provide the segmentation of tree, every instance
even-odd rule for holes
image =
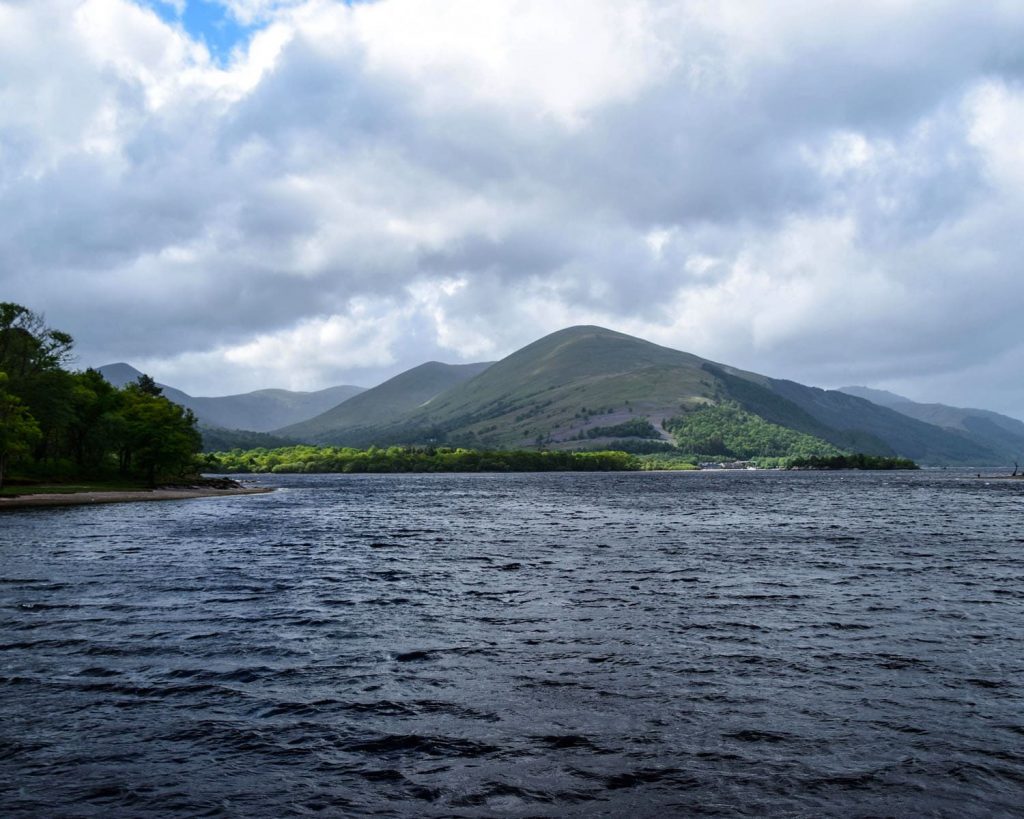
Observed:
[[[155,381],[152,377],[146,374],[141,374],[135,382],[134,382],[139,392],[152,397],[159,397],[163,395],[163,390]]]
[[[140,380],[123,388],[124,407],[123,411],[124,429],[120,454],[120,466],[123,473],[135,473],[144,476],[150,485],[155,485],[157,478],[179,477],[195,470],[195,455],[201,450],[201,437],[198,431],[194,414],[159,394],[154,395],[147,384]]]
[[[7,386],[9,379],[6,373],[0,372],[0,489],[2,489],[7,468],[10,459],[30,453],[33,445],[40,435],[40,430],[35,420],[19,399],[8,391]]]
[[[72,387],[68,409],[71,418],[66,427],[64,446],[81,474],[95,475],[102,472],[124,432],[124,419],[121,411],[124,403],[122,392],[113,386],[96,370],[88,369],[72,376]]]
[[[69,357],[74,343],[72,337],[66,333],[47,327],[42,316],[21,305],[9,302],[0,302],[0,369],[9,375],[12,390],[17,390],[23,380],[41,372],[61,369]]]
[[[0,302],[0,370],[8,375],[7,390],[27,406],[38,427],[36,459],[41,460],[55,456],[64,428],[71,418],[69,407],[71,388],[71,376],[62,368],[71,354],[74,339],[68,334],[48,327],[42,316],[21,305],[9,302]]]

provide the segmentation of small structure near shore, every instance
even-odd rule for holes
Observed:
[[[698,466],[702,469],[737,470],[750,470],[757,469],[756,465],[753,461],[745,460],[735,460],[737,461],[717,462],[701,462]]]

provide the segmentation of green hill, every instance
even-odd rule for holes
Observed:
[[[476,376],[491,366],[490,362],[456,365],[451,365],[438,362],[429,362],[406,371],[371,389],[367,390],[315,417],[276,430],[275,434],[284,438],[311,443],[357,445],[376,442],[376,429],[387,428],[398,420],[414,412],[440,394]]]
[[[278,430],[279,435],[309,442],[356,446],[404,444],[443,444],[482,448],[546,447],[556,449],[599,448],[636,441],[638,452],[673,443],[677,434],[685,446],[693,446],[686,418],[704,408],[731,404],[743,413],[719,413],[713,422],[722,428],[727,450],[756,455],[775,455],[787,448],[799,453],[842,451],[911,458],[933,464],[994,464],[1002,460],[992,448],[955,430],[942,429],[857,397],[738,370],[601,327],[581,326],[558,331],[531,344],[475,374],[440,390],[434,382],[412,402],[398,381],[419,376],[418,368],[350,400],[312,421]],[[391,402],[382,399],[395,392],[399,400]]]
[[[672,433],[680,451],[727,459],[815,457],[840,455],[840,450],[821,438],[770,422],[744,409],[734,401],[724,401],[718,404],[702,407],[666,421],[665,425]]]
[[[561,330],[528,345],[469,380],[438,396],[435,400],[391,424],[376,427],[372,438],[361,443],[440,441],[487,448],[509,448],[543,445],[555,448],[577,447],[580,436],[588,438],[588,445],[596,448],[621,435],[610,430],[639,417],[650,421],[661,438],[671,439],[662,426],[663,419],[677,415],[683,408],[712,401],[716,390],[715,379],[701,369],[702,359],[604,328],[583,326]],[[607,437],[589,437],[587,431],[598,428],[609,428]]]

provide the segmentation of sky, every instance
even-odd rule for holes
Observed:
[[[598,324],[745,369],[825,387],[859,384],[891,389],[911,398],[1024,413],[1024,3],[929,0],[663,0],[128,0],[0,0],[0,300],[24,303],[76,338],[77,367],[124,361],[194,395],[219,395],[266,387],[313,389],[345,383],[367,386],[426,360],[461,362],[497,359],[549,332],[575,324]]]

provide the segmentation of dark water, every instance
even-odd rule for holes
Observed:
[[[280,477],[278,494],[227,499],[9,512],[0,517],[0,814],[7,816],[323,816],[1024,815],[1024,483],[974,481],[954,474],[704,474]]]

